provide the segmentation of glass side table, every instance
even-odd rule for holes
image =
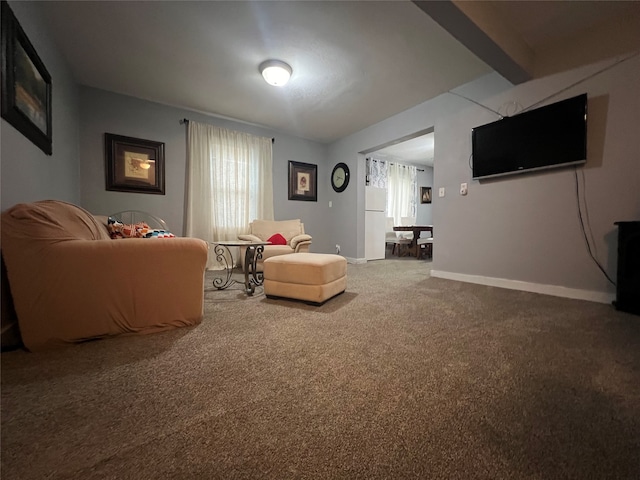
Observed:
[[[265,242],[234,240],[225,241],[211,242],[213,246],[213,250],[216,255],[216,260],[224,265],[226,273],[226,278],[222,277],[218,277],[213,280],[213,286],[219,290],[225,289],[232,285],[240,282],[231,278],[234,267],[233,262],[229,263],[228,258],[234,259],[229,247],[246,247],[245,256],[244,287],[246,295],[253,295],[255,291],[256,286],[261,286],[263,282],[263,276],[262,272],[257,272],[256,267],[258,260],[262,258],[262,254],[265,246],[271,244],[271,242]]]

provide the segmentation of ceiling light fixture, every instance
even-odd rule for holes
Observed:
[[[292,73],[292,68],[285,62],[278,60],[268,60],[260,63],[259,69],[266,82],[274,86],[284,86],[288,81]]]

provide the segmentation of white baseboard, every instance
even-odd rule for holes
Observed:
[[[347,263],[352,264],[363,264],[367,263],[367,262],[366,258],[361,258],[345,257],[347,261]]]
[[[498,278],[464,274],[435,270],[431,270],[431,276],[434,277],[465,282],[510,289],[574,299],[590,301],[599,303],[610,304],[615,300],[615,294],[604,292],[576,289],[554,285],[541,284]]]

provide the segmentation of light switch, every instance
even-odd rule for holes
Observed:
[[[440,187],[439,190],[439,197],[444,197],[445,195],[445,187]]]

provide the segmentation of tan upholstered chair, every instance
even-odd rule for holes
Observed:
[[[66,344],[122,334],[141,334],[198,324],[203,315],[204,275],[209,247],[205,241],[193,238],[148,239],[140,238],[111,240],[105,222],[80,207],[61,201],[49,200],[15,205],[2,213],[2,255],[5,260],[10,288],[24,345],[29,350],[41,350]]]
[[[309,252],[309,247],[312,242],[312,237],[304,232],[304,224],[299,219],[274,221],[266,220],[255,220],[249,224],[248,233],[237,236],[240,240],[257,241],[267,241],[275,234],[279,234],[283,236],[286,242],[286,245],[267,245],[264,247],[263,258],[259,260],[256,267],[257,271],[263,271],[262,266],[262,261],[267,258],[274,256],[294,253]],[[243,269],[245,268],[244,261],[246,247],[242,247],[240,253],[240,263]]]

